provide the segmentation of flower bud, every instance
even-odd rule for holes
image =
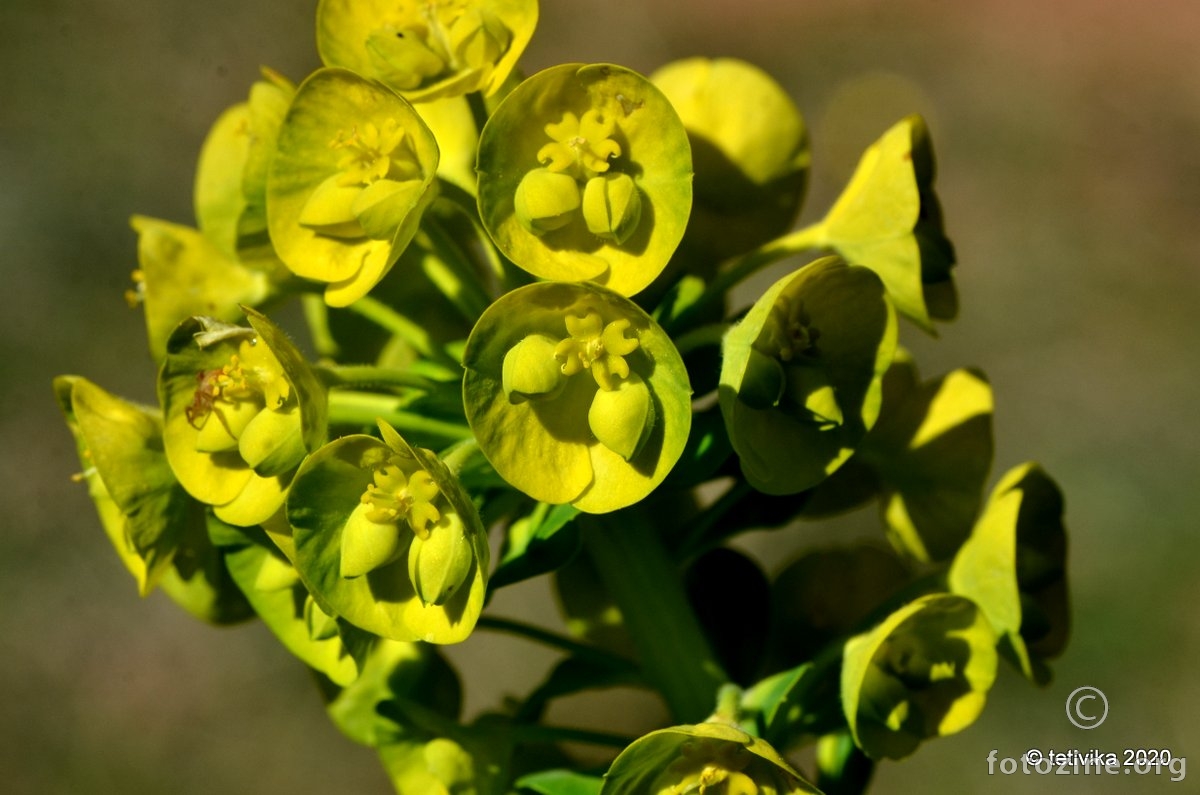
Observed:
[[[531,334],[512,347],[505,355],[502,366],[502,388],[509,401],[514,404],[533,399],[554,397],[561,389],[565,381],[560,364],[554,355],[557,342],[543,334]]]
[[[584,191],[582,205],[584,218],[589,230],[600,238],[613,241],[618,245],[623,244],[637,228],[641,217],[641,200],[639,190],[631,177],[623,173],[613,173],[594,177],[587,182]]]
[[[575,211],[580,207],[580,192],[575,179],[568,174],[552,172],[544,167],[529,172],[520,182],[515,193],[514,206],[517,219],[526,230],[538,236],[564,227],[573,220]]]
[[[613,390],[597,390],[588,413],[589,428],[601,443],[628,461],[637,455],[652,431],[655,421],[655,413],[653,399],[648,386],[639,375],[631,372],[626,378],[620,380]]]
[[[462,523],[447,516],[430,530],[428,538],[422,539],[420,535],[415,535],[409,548],[408,563],[409,576],[418,595],[425,605],[443,605],[467,579],[473,565],[475,556]]]

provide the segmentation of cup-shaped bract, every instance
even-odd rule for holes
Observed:
[[[162,447],[162,418],[157,409],[130,403],[75,375],[55,378],[54,389],[69,428],[75,438],[86,484],[107,534],[124,565],[134,577],[143,596],[157,587],[198,618],[215,623],[228,623],[248,618],[252,611],[230,578],[221,555],[208,540],[204,509],[183,490],[171,470]]]
[[[185,320],[171,336],[159,376],[158,391],[165,418],[164,441],[167,458],[182,486],[195,498],[210,505],[219,519],[235,526],[249,527],[266,521],[283,505],[288,481],[306,454],[321,445],[326,437],[326,393],[309,366],[284,333],[261,313],[244,308],[251,327],[229,325],[203,316]]]
[[[815,261],[774,283],[724,339],[719,398],[730,440],[741,461],[742,470],[753,487],[767,494],[793,494],[816,485],[847,460],[880,413],[882,378],[895,352],[898,325],[879,278],[867,268],[850,265],[833,256]]]
[[[295,93],[295,85],[272,70],[263,68],[263,80],[253,83],[247,101],[228,108],[214,124],[204,142],[198,162],[194,188],[195,213],[199,229],[225,254],[258,264],[264,260],[276,266],[267,230],[266,195],[268,166],[274,154],[278,135],[284,116]]]
[[[943,232],[941,209],[933,188],[935,164],[932,146],[924,120],[915,114],[896,124],[866,150],[847,186],[822,221],[819,243],[832,248],[852,263],[867,266],[880,275],[897,310],[928,331],[933,331],[932,319],[952,319],[956,309],[951,270],[955,260],[953,247]]]
[[[381,423],[384,441],[365,435],[345,436],[323,447],[305,461],[290,488],[286,512],[294,533],[296,566],[320,607],[369,632],[394,640],[457,643],[469,636],[483,607],[489,554],[485,532],[474,505],[459,481],[431,451],[409,446],[392,428]]]
[[[549,68],[527,79],[509,94],[490,117],[481,134],[478,161],[478,205],[485,226],[500,249],[519,267],[540,278],[562,281],[592,281],[628,297],[647,287],[662,271],[683,238],[692,202],[692,165],[686,130],[665,96],[643,76],[620,66],[568,64]]]
[[[962,368],[930,381],[917,383],[911,363],[898,363],[885,378],[884,408],[877,425],[863,442],[862,461],[874,470],[881,485],[881,512],[893,546],[919,562],[942,561],[951,558],[969,534],[981,506],[993,452],[992,423],[993,399],[991,387],[981,372]]]
[[[167,340],[179,324],[190,316],[205,315],[227,322],[235,322],[242,317],[241,305],[256,306],[262,304],[273,292],[275,286],[267,272],[247,267],[213,243],[207,236],[194,229],[143,216],[133,216],[131,223],[138,236],[138,270],[134,272],[135,289],[130,292],[130,302],[143,304],[150,351],[156,363],[166,355]]]
[[[856,744],[870,757],[899,759],[912,753],[924,739],[956,733],[970,725],[980,715],[997,672],[996,634],[982,610],[971,599],[944,593],[922,597],[897,610],[875,628],[846,642],[841,677],[842,707]]]
[[[464,402],[467,418],[485,456],[504,480],[535,499],[552,504],[570,503],[586,513],[604,513],[639,502],[663,480],[683,452],[691,422],[690,385],[682,360],[667,334],[638,306],[612,291],[589,284],[541,283],[522,287],[503,296],[484,312],[470,335],[464,353]]]
[[[280,259],[298,276],[326,283],[325,300],[331,306],[346,306],[368,293],[387,273],[416,233],[422,214],[435,195],[439,150],[432,133],[411,105],[388,87],[343,69],[319,69],[301,84],[283,121],[267,180],[267,209],[270,238]]]
[[[600,795],[674,795],[678,793],[709,793],[716,795],[790,795],[819,792],[798,773],[765,741],[724,723],[709,722],[704,724],[678,726],[652,732],[638,739],[619,754],[605,775]]]
[[[691,58],[664,65],[649,78],[667,96],[687,129],[695,172],[693,211],[682,246],[690,257],[713,263],[748,250],[787,231],[797,215],[805,193],[810,157],[806,124],[791,98],[769,74],[746,62],[731,58]]]
[[[971,534],[954,559],[949,576],[950,589],[977,602],[1001,637],[1001,651],[1011,658],[1027,677],[1044,684],[1051,676],[1043,661],[1057,656],[1065,647],[1070,624],[1066,572],[1066,534],[1063,522],[1063,496],[1055,483],[1037,464],[1027,463],[1010,470],[998,483]]]
[[[480,91],[489,96],[501,87],[531,39],[538,20],[538,3],[534,0],[321,0],[317,12],[317,48],[326,66],[343,67],[383,82],[415,103]]]

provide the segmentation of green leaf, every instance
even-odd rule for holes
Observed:
[[[662,482],[686,446],[691,417],[690,390],[684,365],[666,333],[634,303],[610,291],[593,285],[545,283],[525,286],[503,296],[484,313],[472,332],[463,355],[465,371],[463,387],[465,414],[485,456],[502,478],[534,499],[553,504],[569,503],[586,513],[605,513],[638,502]],[[652,400],[653,422],[644,441],[630,458],[600,442],[589,423],[589,412],[600,390],[608,391],[634,375],[647,385]],[[558,344],[547,364],[560,367],[568,376],[560,390],[550,395],[514,399],[505,393],[503,374],[506,357],[530,335],[544,335]]]
[[[299,87],[281,127],[267,182],[267,206],[270,237],[282,261],[298,276],[326,283],[326,303],[345,307],[369,292],[391,268],[416,233],[422,214],[436,193],[435,179],[440,153],[432,133],[410,104],[388,88],[343,69],[322,69],[309,76]],[[339,203],[346,217],[335,219],[330,202],[333,188],[357,192],[353,201]]]
[[[488,558],[486,534],[470,499],[442,463],[429,451],[411,448],[396,435],[390,445],[371,436],[355,435],[340,438],[310,455],[297,472],[287,500],[287,514],[294,531],[297,567],[322,609],[369,632],[398,641],[422,640],[435,643],[455,643],[468,637],[483,606]],[[379,473],[383,467],[400,468],[409,478],[422,471],[436,484],[436,494],[425,503],[436,507],[439,516],[426,530],[430,533],[464,532],[474,556],[463,580],[441,604],[424,601],[412,582],[407,561],[402,558],[360,576],[348,578],[342,575],[342,536],[348,520],[367,503],[368,485],[382,493],[382,499],[393,499],[388,486],[380,486]],[[403,517],[401,533],[415,532]]]
[[[944,301],[953,296],[949,270],[954,261],[953,248],[943,234],[940,208],[932,188],[935,172],[932,148],[924,120],[913,114],[891,128],[865,152],[848,185],[823,220],[820,244],[830,246],[852,263],[869,267],[880,275],[897,310],[928,331],[933,332],[930,308],[926,299],[926,285],[951,286],[951,292],[942,289],[939,296]],[[939,306],[936,316],[953,316],[954,305]]]
[[[954,594],[933,594],[916,600],[896,611],[875,628],[846,642],[841,678],[842,708],[856,743],[869,757],[898,759],[910,755],[924,739],[956,733],[973,723],[983,708],[996,675],[996,635],[983,611],[970,600]]]
[[[253,542],[226,552],[226,561],[231,575],[255,611],[288,651],[314,669],[324,674],[337,685],[347,686],[359,676],[359,666],[339,633],[324,639],[313,638],[305,618],[305,603],[310,597],[300,577],[291,564],[264,535],[255,532]],[[347,627],[347,632],[357,632],[353,627]]]
[[[539,14],[537,0],[476,0],[427,9],[422,3],[381,0],[320,0],[317,11],[317,48],[326,66],[340,66],[384,82],[416,103],[479,91],[489,95],[501,88],[533,35]]]
[[[748,481],[759,491],[776,495],[800,492],[817,484],[847,460],[880,413],[882,378],[893,356],[897,335],[896,320],[878,278],[869,270],[830,257],[819,259],[776,282],[754,305],[743,321],[725,334],[719,399],[729,436]],[[753,364],[764,360],[778,362],[783,378],[782,391],[774,401],[763,402],[762,374],[774,371]],[[831,418],[829,400],[835,400],[841,419]]]
[[[493,590],[558,569],[576,555],[581,547],[581,536],[573,520],[580,510],[570,505],[549,506],[545,503],[539,503],[532,514],[516,521],[508,529],[500,560],[489,580],[489,587]]]
[[[602,779],[562,769],[543,771],[526,775],[516,781],[515,785],[519,790],[544,795],[599,795],[603,783]]]
[[[738,705],[743,727],[754,731],[765,740],[785,747],[801,737],[809,737],[833,730],[843,723],[837,683],[836,668],[841,662],[840,655],[824,657],[817,661],[786,670],[762,680],[744,692]]]
[[[683,236],[692,202],[691,159],[686,132],[667,99],[645,78],[620,66],[567,64],[542,71],[522,83],[498,106],[481,133],[478,160],[480,217],[497,245],[515,265],[540,278],[563,281],[593,281],[627,297],[642,291],[661,273]],[[546,227],[517,206],[519,200],[543,204],[552,185],[557,197],[560,183],[518,191],[530,173],[574,180],[581,197],[590,179],[623,175],[633,179],[640,208],[636,223],[616,236],[599,236],[589,228],[588,213],[595,228],[600,219],[586,207],[561,209],[567,214]],[[572,149],[571,142],[583,138],[592,142],[586,147]]]
[[[1069,625],[1065,566],[1067,542],[1063,520],[1063,496],[1054,482],[1035,464],[1028,463],[1010,470],[998,483],[971,534],[954,559],[949,576],[950,589],[977,602],[1003,640],[1001,648],[1027,677],[1042,684],[1049,680],[1049,672],[1042,660],[1057,656],[1065,646]]]
[[[402,700],[418,703],[452,719],[457,718],[461,705],[461,687],[456,672],[432,646],[415,643],[405,643],[376,638],[365,657],[360,676],[344,687],[328,704],[327,713],[340,730],[354,741],[377,748],[424,735],[417,727],[399,723],[381,710],[379,706]]]

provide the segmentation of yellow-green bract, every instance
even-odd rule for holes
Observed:
[[[492,95],[504,82],[532,37],[538,18],[537,0],[330,0],[321,0],[317,10],[317,48],[325,65],[343,67],[381,81],[416,103],[479,91]]]
[[[743,321],[725,335],[719,393],[720,405],[732,445],[740,458],[743,473],[754,488],[769,494],[795,493],[814,486],[847,460],[880,413],[882,376],[893,356],[897,337],[896,318],[878,277],[869,270],[830,256],[813,262],[776,282],[754,305]]]
[[[366,435],[345,436],[321,448],[305,460],[292,484],[287,501],[287,515],[294,532],[296,567],[319,605],[330,615],[339,617],[367,631],[396,641],[460,642],[470,634],[483,607],[489,553],[485,533],[474,505],[455,477],[431,451],[410,447],[392,428],[381,424],[385,441]]]
[[[908,359],[894,363],[884,379],[884,406],[878,422],[863,442],[860,459],[877,474],[881,487],[881,511],[893,546],[920,562],[948,560],[959,549],[979,511],[992,457],[992,389],[981,372],[962,368],[930,381],[918,382],[914,364]]]
[[[540,278],[563,281],[592,281],[627,296],[640,292],[659,275],[683,238],[692,202],[692,164],[686,131],[667,99],[646,78],[620,66],[565,64],[538,73],[513,90],[493,113],[481,134],[478,160],[480,217],[497,245],[516,265]]]
[[[253,84],[247,102],[239,103],[227,109],[214,124],[204,142],[197,166],[194,190],[195,215],[200,229],[226,255],[247,260],[264,260],[277,268],[267,231],[266,198],[268,166],[274,154],[278,135],[284,116],[295,93],[295,85],[271,69],[263,69],[264,79]]]
[[[691,423],[690,386],[682,360],[666,333],[639,307],[616,293],[588,284],[540,283],[513,290],[493,304],[478,321],[464,350],[464,402],[467,418],[485,456],[506,481],[535,499],[554,504],[570,503],[588,513],[606,513],[642,500],[664,479],[683,451]]]
[[[138,235],[139,270],[135,272],[135,288],[131,293],[132,298],[143,305],[150,351],[156,362],[166,355],[167,340],[178,325],[190,316],[205,315],[227,322],[235,322],[243,316],[239,305],[258,306],[271,295],[274,286],[266,272],[246,267],[200,232],[194,229],[143,216],[134,216],[131,223]]]
[[[229,623],[250,617],[251,609],[230,579],[222,557],[209,541],[203,507],[189,497],[174,477],[162,448],[162,420],[158,410],[130,403],[77,376],[59,376],[54,383],[55,392],[77,445],[84,478],[107,535],[125,566],[134,577],[143,596],[157,587],[196,617],[215,623]]]
[[[283,122],[267,180],[267,215],[271,241],[280,259],[298,276],[326,283],[325,300],[332,306],[346,306],[369,292],[394,264],[417,231],[422,213],[435,196],[439,149],[431,131],[409,103],[387,87],[343,69],[321,69],[300,85]]]
[[[1054,482],[1036,464],[1028,463],[1010,470],[998,483],[971,534],[954,559],[949,576],[950,590],[976,600],[1001,637],[1001,649],[1029,678],[1044,684],[1051,676],[1043,660],[1057,656],[1065,647],[1070,624],[1065,567],[1067,541],[1063,521],[1063,496]]]
[[[735,795],[818,793],[817,789],[796,772],[767,742],[726,724],[710,722],[696,725],[683,725],[651,732],[627,747],[614,761],[604,778],[601,795],[667,795],[707,791]]]
[[[997,671],[996,634],[985,615],[971,600],[952,594],[936,594],[920,598],[891,614],[879,626],[846,642],[841,677],[842,708],[857,745],[872,758],[901,758],[912,753],[923,739],[953,734],[969,726],[980,714]]]
[[[200,316],[183,322],[168,341],[167,356],[160,371],[158,390],[165,418],[164,441],[167,458],[179,482],[195,498],[210,505],[219,519],[237,526],[252,526],[266,521],[282,506],[288,482],[303,457],[323,443],[326,431],[326,401],[324,390],[299,352],[271,320],[253,310],[244,309],[252,327],[233,326]]]
[[[935,163],[928,132],[922,118],[913,114],[895,125],[867,149],[846,188],[821,222],[816,244],[831,247],[852,263],[869,267],[880,275],[897,310],[928,331],[933,331],[932,319],[950,319],[958,308],[950,269],[955,261],[953,248],[943,233],[940,205],[933,190]]]
[[[750,63],[730,58],[692,58],[667,64],[649,77],[671,102],[687,130],[695,172],[695,202],[682,247],[691,258],[713,263],[749,249],[787,231],[794,220],[805,194],[810,156],[805,122],[792,100],[773,78]]]

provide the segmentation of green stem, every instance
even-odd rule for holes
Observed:
[[[404,340],[421,355],[444,362],[452,362],[451,358],[435,344],[425,329],[404,315],[377,299],[365,295],[347,308]]]
[[[464,424],[426,417],[405,410],[405,399],[396,396],[344,390],[330,390],[329,395],[329,420],[331,424],[363,426],[374,426],[377,419],[383,419],[403,434],[407,432],[419,434],[426,440],[431,437],[443,441],[456,441],[469,438],[473,435],[471,429]]]
[[[477,441],[473,436],[457,442],[440,455],[441,461],[456,478],[462,470],[471,459],[482,454]]]
[[[316,352],[321,358],[334,359],[339,355],[339,347],[332,334],[329,324],[328,308],[321,294],[307,293],[300,295],[305,318],[311,335]]]
[[[523,743],[548,743],[571,742],[623,749],[633,743],[636,738],[629,736],[583,729],[528,723],[514,723],[505,727],[506,731],[515,741]]]
[[[434,217],[427,215],[423,223],[423,232],[429,247],[436,256],[424,258],[423,267],[426,274],[435,285],[459,311],[469,324],[474,324],[491,301],[480,285],[480,276],[475,270],[475,265],[467,256],[460,245]]]
[[[687,328],[690,321],[699,316],[723,299],[731,288],[765,267],[802,251],[823,246],[825,231],[822,223],[817,223],[780,237],[734,259],[721,269],[696,301],[684,310],[669,325],[668,332]]]
[[[679,555],[689,559],[698,555],[712,542],[707,537],[712,527],[753,490],[746,480],[738,480],[692,523],[688,534],[678,546]]]
[[[634,667],[630,661],[604,649],[589,645],[536,626],[515,620],[491,616],[480,616],[476,627],[506,633],[564,651],[576,657],[590,661],[606,667],[617,669],[630,669]]]
[[[417,389],[427,392],[435,390],[438,386],[438,382],[405,370],[364,365],[343,365],[339,366],[319,366],[315,368],[317,374],[326,385],[332,387],[399,387]]]
[[[685,593],[680,572],[660,541],[657,531],[640,513],[628,509],[615,514],[579,519],[583,524],[585,545],[606,587],[620,608],[625,625],[637,648],[648,680],[661,692],[676,720],[687,723],[702,721],[712,712],[718,690],[728,679],[712,651]]]

